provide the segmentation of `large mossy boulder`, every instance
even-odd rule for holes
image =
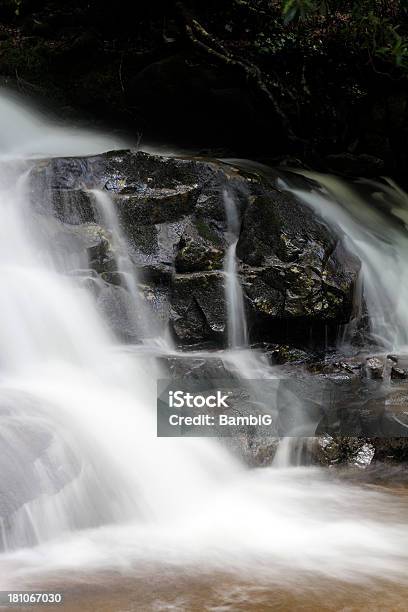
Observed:
[[[109,243],[109,229],[98,205],[95,189],[110,194],[114,216],[128,245],[128,253],[145,287],[144,294],[165,293],[168,300],[168,319],[178,344],[190,345],[209,341],[218,347],[225,344],[227,326],[223,266],[228,244],[237,239],[237,263],[252,340],[290,341],[295,329],[306,337],[310,326],[323,329],[327,324],[338,325],[349,321],[354,288],[360,265],[345,249],[339,236],[325,225],[307,206],[279,188],[279,182],[256,167],[248,168],[244,164],[189,158],[166,157],[131,151],[115,151],[85,158],[59,158],[34,162],[31,187],[38,203],[38,213],[52,215],[63,227],[89,228],[93,223],[99,236],[101,226],[106,230],[103,239],[88,251],[89,265],[105,282],[120,285],[111,258],[103,255],[115,251]],[[225,194],[234,201],[240,221],[238,234],[233,236],[229,230],[224,207]]]

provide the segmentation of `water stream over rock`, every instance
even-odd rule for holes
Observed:
[[[245,348],[248,344],[248,336],[243,293],[237,271],[237,260],[236,251],[240,229],[240,222],[236,205],[232,196],[225,190],[223,195],[228,225],[228,232],[231,236],[231,243],[227,250],[225,261],[224,271],[226,276],[226,302],[228,314],[227,318],[228,322],[228,345],[230,349]]]
[[[407,501],[383,491],[332,479],[322,468],[295,465],[284,445],[274,466],[250,470],[227,446],[213,439],[156,438],[156,379],[167,376],[166,363],[187,363],[244,378],[276,378],[279,374],[264,354],[250,349],[243,294],[250,305],[253,329],[284,326],[292,319],[318,321],[322,311],[327,319],[339,322],[352,308],[351,290],[359,273],[354,261],[348,265],[335,238],[302,207],[284,227],[283,215],[294,203],[276,190],[277,210],[271,214],[261,185],[243,214],[242,229],[234,225],[236,206],[229,190],[220,198],[219,183],[228,171],[214,163],[170,160],[137,154],[110,153],[106,158],[94,157],[96,152],[115,148],[115,143],[54,126],[25,107],[1,97],[1,124],[12,126],[16,137],[6,139],[0,164],[0,474],[0,587],[10,589],[55,580],[67,584],[67,569],[90,578],[99,571],[131,573],[138,568],[169,566],[184,573],[189,567],[289,584],[294,574],[360,582],[378,577],[404,584],[408,563],[408,533],[406,527]],[[381,288],[403,277],[402,237],[394,251],[383,236],[357,252],[365,263],[362,274],[368,311],[373,293],[374,263],[385,254],[395,266]],[[386,296],[396,311],[388,340],[392,347],[405,345],[403,300],[394,303],[395,292]],[[316,206],[319,196],[296,191],[296,195]],[[208,191],[198,189],[197,177],[205,176]],[[361,234],[352,234],[353,245],[360,244]],[[123,231],[130,216],[133,231]],[[297,245],[291,227],[301,234]],[[265,213],[274,224],[265,227]],[[374,334],[384,336],[382,323]],[[229,304],[224,309],[224,290]]]
[[[360,289],[357,294],[358,299],[354,323],[358,322],[363,316],[363,298],[367,313],[372,339],[387,351],[406,352],[408,344],[408,273],[405,263],[408,246],[407,224],[408,220],[408,196],[392,182],[359,181],[352,186],[331,175],[320,175],[307,172],[303,173],[317,183],[309,189],[292,188],[292,193],[312,207],[331,226],[338,225],[344,233],[344,243],[362,262],[361,279],[364,294]],[[353,324],[348,333],[348,338],[353,334]]]

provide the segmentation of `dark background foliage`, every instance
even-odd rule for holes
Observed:
[[[318,168],[328,168],[351,174],[390,174],[404,182],[407,165],[408,105],[408,9],[406,0],[277,0],[140,0],[92,1],[2,0],[0,4],[0,71],[3,81],[30,95],[37,95],[58,106],[62,115],[86,114],[90,121],[108,121],[147,141],[155,140],[217,154],[272,159],[295,158]]]

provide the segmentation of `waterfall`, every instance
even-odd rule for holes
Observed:
[[[286,187],[297,197],[311,207],[331,226],[339,227],[343,234],[344,243],[348,250],[359,258],[362,264],[360,278],[361,286],[357,287],[354,322],[349,334],[355,330],[356,322],[362,314],[362,299],[364,299],[369,317],[372,340],[385,350],[403,352],[408,350],[408,269],[405,262],[408,254],[408,196],[392,182],[382,183],[371,181],[361,181],[351,185],[333,176],[303,172],[316,183],[316,187],[302,189]]]
[[[77,145],[82,153],[116,147],[115,142],[54,125],[25,106],[0,96],[1,128],[15,131],[15,138],[8,138],[0,169],[0,535],[0,588],[18,588],[34,576],[38,583],[66,585],[75,570],[86,583],[98,572],[133,572],[137,566],[160,577],[160,563],[178,567],[185,576],[194,567],[200,571],[235,572],[246,581],[249,577],[285,581],[290,572],[347,580],[372,577],[404,579],[408,560],[408,541],[406,528],[392,512],[394,499],[384,493],[333,482],[323,471],[305,467],[249,470],[231,454],[226,446],[209,439],[156,438],[156,381],[164,375],[158,358],[163,356],[158,345],[147,341],[130,349],[117,338],[98,309],[92,292],[74,271],[87,266],[86,254],[61,249],[62,223],[36,213],[36,201],[29,184],[33,156],[65,155]],[[225,199],[232,241],[226,260],[231,348],[247,344],[242,290],[238,281],[235,252],[237,232],[235,204],[226,193]],[[109,201],[102,195],[94,194],[118,252],[118,264],[137,309],[140,304],[139,285]],[[239,373],[243,374],[240,359],[233,359]],[[389,510],[389,525],[382,517]]]
[[[227,311],[228,331],[228,345],[230,349],[242,348],[248,346],[248,336],[243,293],[241,284],[239,279],[236,252],[237,245],[239,237],[240,224],[238,210],[233,196],[225,189],[223,195],[228,227],[228,232],[231,242],[226,253],[224,265],[224,272],[226,280],[225,293]]]
[[[0,435],[2,484],[0,490],[0,508],[3,548],[11,549],[40,544],[54,537],[88,527],[158,516],[168,519],[172,514],[171,498],[176,509],[182,504],[188,509],[200,500],[213,469],[227,476],[236,464],[222,449],[214,451],[213,444],[202,440],[172,449],[169,441],[156,438],[155,406],[156,380],[162,375],[154,354],[158,346],[152,341],[133,354],[121,347],[95,305],[93,295],[75,272],[78,268],[78,253],[63,250],[63,227],[38,214],[35,198],[30,188],[30,162],[0,161],[0,267],[2,278],[0,293],[1,324]],[[117,248],[119,266],[138,311],[142,301],[129,259],[124,255],[125,246],[109,201],[103,193],[95,195]],[[52,142],[51,153],[58,145],[61,135],[49,126],[46,144]],[[153,460],[143,470],[139,469],[148,456]],[[83,253],[80,268],[86,267]],[[172,483],[171,473],[180,477]],[[168,492],[168,503],[162,504]],[[150,324],[145,317],[142,325]]]
[[[122,277],[124,285],[131,297],[132,309],[129,315],[138,333],[138,338],[147,343],[157,342],[159,344],[168,345],[168,337],[165,343],[159,335],[159,330],[154,319],[143,300],[140,290],[140,280],[138,277],[136,267],[132,262],[129,253],[129,246],[121,229],[117,214],[110,195],[106,191],[96,190],[88,190],[93,198],[97,209],[101,217],[102,223],[110,232],[112,236],[112,241],[118,272]]]
[[[167,520],[172,514],[170,497],[165,506],[161,501],[170,487],[176,509],[181,502],[188,508],[200,500],[212,469],[228,475],[234,464],[222,450],[213,451],[213,445],[203,441],[176,448],[171,447],[168,440],[156,439],[154,410],[156,379],[160,376],[158,364],[146,351],[140,352],[140,360],[120,350],[93,303],[92,296],[70,274],[76,266],[76,259],[65,258],[65,269],[61,271],[61,257],[57,268],[52,258],[55,248],[55,235],[48,235],[50,250],[45,243],[39,253],[37,240],[47,235],[46,219],[38,219],[32,211],[27,181],[29,177],[24,166],[21,181],[7,175],[6,193],[0,192],[0,202],[3,222],[0,229],[2,259],[0,266],[3,281],[0,290],[1,324],[0,328],[2,376],[0,383],[1,428],[0,439],[3,450],[0,460],[3,483],[0,494],[3,528],[3,547],[12,548],[42,543],[55,536],[87,527],[145,517],[161,516]],[[30,236],[30,228],[45,222],[38,236]],[[142,465],[148,456],[155,459],[141,471],[136,467]],[[11,497],[7,488],[17,481],[18,489]],[[171,473],[180,475],[176,482],[172,482]],[[5,175],[5,167],[0,165],[0,177]],[[15,173],[21,172],[17,163]]]

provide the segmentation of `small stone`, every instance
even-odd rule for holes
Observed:
[[[373,379],[382,379],[383,377],[384,365],[382,361],[375,357],[367,358],[366,363],[366,369],[369,376]]]
[[[393,354],[389,354],[388,356],[387,354],[387,359],[388,359],[394,362],[394,363],[398,363],[398,358],[397,356]]]
[[[391,370],[391,379],[399,379],[399,380],[408,378],[408,370],[400,368],[393,366]]]
[[[356,363],[340,362],[340,367],[351,373],[356,372],[354,371],[359,370],[362,368],[362,364],[360,363]]]
[[[367,443],[362,445],[356,454],[353,462],[355,466],[360,468],[364,468],[368,467],[371,463],[374,457],[375,453],[375,449],[372,444]]]

